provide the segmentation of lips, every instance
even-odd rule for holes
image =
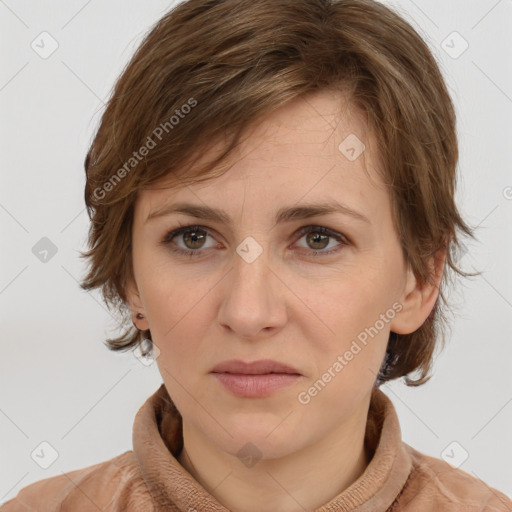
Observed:
[[[252,375],[261,375],[274,373],[283,374],[292,374],[301,375],[301,373],[296,369],[288,365],[272,360],[267,359],[251,362],[247,362],[240,360],[229,360],[216,365],[211,371],[211,373],[226,373]]]

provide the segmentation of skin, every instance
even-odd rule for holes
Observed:
[[[437,276],[436,284],[420,286],[404,260],[397,234],[393,226],[389,194],[377,173],[379,163],[372,149],[376,145],[359,114],[348,105],[341,109],[340,96],[323,90],[287,103],[253,128],[226,174],[209,182],[178,188],[141,190],[136,203],[132,237],[135,281],[130,281],[128,297],[134,323],[140,329],[149,329],[160,352],[157,363],[166,387],[183,418],[184,449],[178,460],[211,494],[232,511],[258,512],[262,510],[299,511],[320,507],[352,484],[363,473],[373,454],[365,450],[364,435],[372,388],[383,359],[390,330],[402,334],[413,332],[424,323],[437,298],[444,257],[432,264]],[[219,362],[231,359],[250,361],[269,358],[296,367],[303,376],[294,384],[263,398],[240,398],[230,393],[209,372]],[[374,324],[396,302],[402,307],[329,383],[306,404],[298,401],[298,394],[313,385],[351,345],[361,331]],[[369,217],[369,224],[337,212],[275,225],[274,214],[279,208],[306,203],[319,203],[334,199]],[[175,213],[146,221],[151,211],[180,201],[224,209],[232,220],[232,226]],[[351,133],[366,143],[366,151],[353,162],[346,158],[337,147]],[[179,234],[168,246],[160,244],[168,232],[187,225],[199,225],[207,232],[198,243]],[[235,251],[247,236],[253,237],[264,251],[250,264]],[[335,239],[297,233],[303,226],[324,226],[348,238],[344,246]],[[249,468],[236,453],[249,442],[257,448],[260,460]],[[173,253],[172,247],[202,252],[191,258]]]

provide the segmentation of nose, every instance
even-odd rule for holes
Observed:
[[[249,252],[255,248],[241,244],[237,251],[233,253],[233,264],[228,274],[223,281],[222,294],[222,299],[218,314],[219,324],[240,338],[255,340],[261,337],[267,337],[283,327],[287,319],[287,309],[285,304],[286,292],[286,287],[277,275],[279,271],[272,268],[268,256],[268,251],[259,251],[256,257]]]

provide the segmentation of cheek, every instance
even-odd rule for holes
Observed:
[[[393,318],[392,299],[384,281],[377,278],[369,271],[366,275],[360,274],[347,275],[337,281],[331,281],[313,294],[309,289],[307,303],[308,309],[311,313],[311,331],[308,337],[312,342],[310,349],[320,355],[322,367],[317,369],[320,373],[324,371],[324,367],[330,367],[336,360],[338,356],[346,354],[347,364],[345,373],[352,373],[353,369],[370,368],[378,367],[385,351],[390,329],[390,324]]]
[[[389,306],[390,294],[386,289],[387,284],[373,272],[366,271],[342,274],[338,279],[329,279],[312,289],[311,283],[305,283],[303,290],[300,292],[308,309],[317,316],[319,320],[323,320],[325,325],[330,328],[331,334],[336,337],[348,337],[356,335],[363,328],[374,323],[379,317],[380,313],[384,313]]]
[[[179,306],[177,298],[184,295],[180,281],[181,272],[177,269],[170,266],[170,257],[166,253],[165,249],[158,247],[157,242],[144,239],[134,249],[134,270],[139,291],[144,300],[144,304],[147,310],[148,317],[157,323],[162,314],[176,311]]]
[[[324,335],[320,336],[312,334],[308,348],[314,361],[313,374],[308,384],[321,391],[321,398],[317,401],[318,407],[325,409],[342,407],[349,411],[372,386],[378,374],[386,350],[390,327],[391,315],[386,323],[380,315],[388,310],[381,295],[373,293],[361,293],[350,292],[344,294],[340,292],[332,296],[333,300],[326,302],[323,311],[323,320],[329,326],[330,332],[323,328]]]
[[[146,302],[146,308],[151,326],[152,341],[160,348],[160,358],[172,373],[180,373],[197,364],[201,359],[200,347],[201,341],[207,337],[205,332],[213,323],[211,304],[208,300],[208,293],[212,285],[207,282],[190,280],[177,272],[161,272],[156,271],[145,282],[144,290]]]

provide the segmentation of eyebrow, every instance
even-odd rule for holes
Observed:
[[[370,220],[362,214],[340,203],[334,201],[320,204],[303,204],[295,206],[282,208],[277,211],[275,220],[276,224],[305,219],[312,217],[334,213],[342,214],[371,225]],[[178,203],[164,206],[152,212],[145,221],[146,223],[152,219],[177,213],[182,214],[200,219],[214,221],[231,227],[232,221],[226,211],[201,205],[196,205],[188,203]]]

